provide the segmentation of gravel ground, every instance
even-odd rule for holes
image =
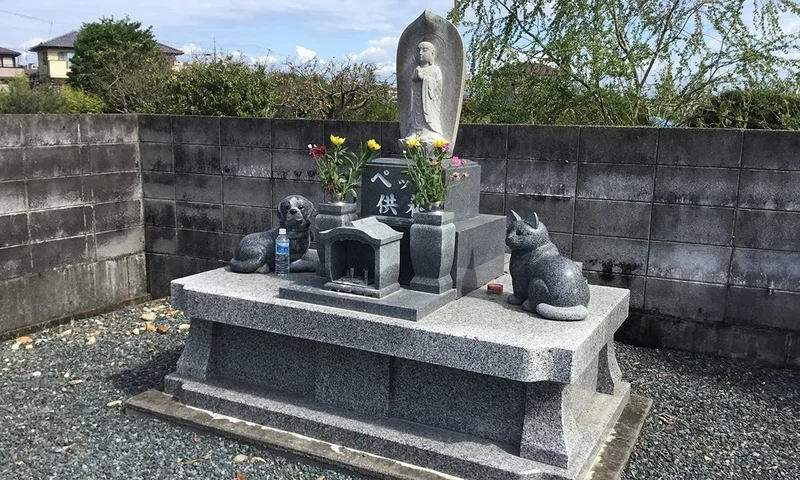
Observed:
[[[186,321],[179,312],[172,311],[162,300],[30,334],[31,343],[18,344],[13,340],[0,343],[0,479],[88,479],[92,478],[159,479],[310,479],[341,480],[361,478],[227,439],[186,429],[164,422],[123,414],[118,402],[150,388],[162,388],[162,377],[173,370],[187,334],[178,327]],[[653,398],[655,405],[625,474],[624,479],[751,479],[755,478],[800,479],[800,371],[772,369],[700,355],[653,350],[617,345],[620,364],[635,393]],[[165,334],[147,330],[141,318],[144,313],[155,314],[154,327],[168,326]]]

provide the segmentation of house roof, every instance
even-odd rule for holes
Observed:
[[[74,43],[77,37],[78,31],[72,31],[68,33],[48,40],[37,45],[30,49],[31,51],[36,52],[46,48],[74,48]],[[185,52],[158,42],[155,42],[163,52],[169,55],[181,55]]]
[[[0,47],[0,55],[10,55],[17,56],[21,55],[21,53],[16,51]]]

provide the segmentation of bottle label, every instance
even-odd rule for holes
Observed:
[[[277,243],[276,246],[276,254],[280,255],[285,254],[283,255],[288,255],[289,253],[289,244],[283,244]]]

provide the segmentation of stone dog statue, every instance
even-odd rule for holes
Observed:
[[[510,272],[512,277],[513,295],[508,297],[508,303],[515,305],[522,305],[524,310],[534,312],[546,318],[554,320],[582,320],[587,317],[590,292],[588,285],[582,274],[581,268],[572,260],[559,254],[557,247],[552,243],[545,225],[540,222],[536,214],[531,218],[523,219],[512,209],[507,230],[506,245],[511,249]]]
[[[316,263],[302,259],[308,250],[311,240],[311,226],[317,214],[315,207],[308,199],[299,195],[290,195],[283,199],[279,204],[277,209],[280,226],[264,232],[252,233],[244,237],[238,245],[233,259],[229,262],[229,266],[232,271],[240,273],[252,273],[265,264],[267,273],[275,270],[275,241],[281,228],[285,228],[290,241],[290,272],[310,272],[316,270]]]

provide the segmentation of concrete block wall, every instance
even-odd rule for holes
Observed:
[[[331,133],[346,136],[351,146],[372,138],[380,139],[381,125],[377,123],[203,117],[139,116],[139,126],[144,203],[144,215],[149,291],[155,296],[169,295],[169,283],[172,279],[221,266],[232,257],[236,246],[245,234],[268,229],[277,224],[274,206],[288,194],[302,194],[314,202],[323,201],[323,190],[316,178],[316,163],[308,154],[308,143],[321,144]]]
[[[481,209],[484,213],[507,214],[511,208],[523,215],[537,211],[564,255],[583,262],[585,275],[591,283],[630,288],[633,313],[619,334],[624,341],[643,345],[757,359],[777,365],[800,364],[800,136],[800,132],[637,128],[465,125],[461,127],[457,153],[483,164]]]
[[[95,310],[146,295],[143,231],[137,122],[134,116],[0,115],[0,300],[0,334]]]

